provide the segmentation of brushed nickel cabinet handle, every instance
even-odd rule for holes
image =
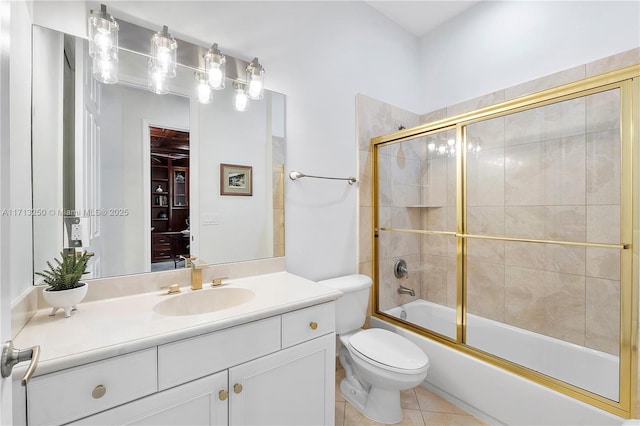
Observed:
[[[218,394],[219,398],[221,401],[225,401],[228,397],[228,391],[226,390],[220,390]]]
[[[310,324],[309,325],[312,330],[316,330],[318,326],[318,323],[316,322],[310,322]]]
[[[94,399],[98,399],[102,397],[106,394],[106,388],[104,385],[100,384],[101,385],[97,385],[92,392],[92,396]]]
[[[233,389],[234,389],[234,393],[238,394],[242,392],[243,388],[243,386],[239,383],[235,383]]]

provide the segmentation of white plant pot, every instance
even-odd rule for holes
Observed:
[[[72,310],[76,310],[79,303],[83,300],[87,293],[88,286],[87,283],[81,283],[82,285],[73,289],[57,291],[50,291],[51,286],[43,290],[43,295],[44,299],[52,308],[50,316],[54,316],[58,309],[63,309],[65,313],[65,317],[70,317]]]

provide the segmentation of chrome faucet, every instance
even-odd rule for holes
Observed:
[[[411,296],[415,296],[415,291],[412,289],[400,285],[397,291],[398,291],[399,294],[407,294]]]

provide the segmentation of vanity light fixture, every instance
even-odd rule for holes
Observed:
[[[118,36],[119,26],[115,19],[111,15],[107,13],[106,5],[102,4],[99,11],[91,10],[88,20],[89,50],[89,54],[92,59],[92,73],[94,78],[99,81],[108,84],[114,84],[118,82]]]
[[[217,43],[214,43],[204,56],[205,62],[205,67],[208,83],[211,88],[215,90],[221,90],[225,88],[226,69],[225,65],[226,59],[219,49]]]
[[[154,71],[166,78],[172,78],[176,76],[176,68],[177,42],[168,31],[168,27],[165,25],[162,30],[154,34],[151,38],[151,60]]]
[[[207,104],[211,103],[213,98],[212,94],[212,90],[207,80],[205,73],[199,71],[195,71],[195,76],[197,83],[196,91],[198,102],[202,104]]]
[[[241,112],[246,111],[249,103],[247,94],[245,90],[245,85],[238,82],[233,83],[235,89],[234,102],[234,109]]]
[[[258,100],[262,99],[264,96],[264,68],[258,61],[257,57],[251,61],[247,67],[246,72],[246,79],[248,87],[246,94],[249,99]]]

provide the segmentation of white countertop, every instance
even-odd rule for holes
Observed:
[[[159,302],[178,295],[167,295],[165,290],[91,302],[81,303],[68,319],[59,311],[56,316],[49,316],[50,308],[40,309],[14,339],[14,347],[23,349],[40,344],[41,352],[35,376],[190,337],[284,313],[290,311],[334,300],[341,297],[342,293],[314,282],[286,272],[280,272],[243,278],[226,280],[222,287],[240,287],[250,289],[256,294],[254,298],[238,306],[210,313],[181,316],[166,316],[154,312],[153,307]],[[14,375],[21,375],[28,363],[24,363],[14,370]],[[205,283],[199,292],[217,291]],[[188,285],[181,287],[183,294],[193,292]]]

